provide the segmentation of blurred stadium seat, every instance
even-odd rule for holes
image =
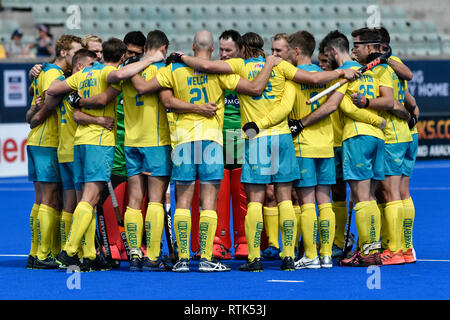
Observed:
[[[114,34],[118,37],[131,30],[141,30],[145,34],[155,28],[160,28],[178,45],[185,42],[182,37],[192,38],[194,33],[202,29],[209,29],[216,39],[224,30],[233,28],[242,33],[253,31],[261,34],[265,39],[269,39],[276,33],[284,32],[289,33],[305,29],[313,33],[318,43],[324,35],[330,31],[337,29],[350,37],[352,30],[365,26],[371,13],[367,10],[370,5],[379,5],[380,11],[381,23],[390,32],[393,46],[401,53],[419,55],[431,55],[450,54],[448,41],[439,31],[438,26],[439,22],[428,19],[412,19],[407,12],[407,3],[399,5],[400,1],[392,1],[390,5],[376,0],[361,0],[356,3],[349,0],[260,0],[256,2],[248,0],[230,0],[225,3],[220,3],[207,0],[189,0],[181,2],[176,0],[154,1],[150,2],[143,0],[129,0],[125,2],[118,0],[105,0],[99,1],[79,0],[75,3],[69,0],[37,0],[32,2],[23,0],[2,0],[1,4],[4,10],[21,9],[26,8],[31,9],[34,24],[46,23],[56,27],[60,26],[63,31],[82,35],[93,32],[105,39]],[[66,7],[73,4],[81,6],[81,30],[67,30],[64,25],[67,18]],[[11,32],[11,28],[7,26],[4,17],[0,34],[3,38]],[[15,27],[21,27],[19,22]]]

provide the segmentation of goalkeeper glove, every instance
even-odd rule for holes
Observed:
[[[259,132],[260,131],[256,123],[254,122],[249,122],[245,124],[242,129],[247,136],[251,139],[253,139]]]
[[[358,93],[352,96],[353,103],[359,108],[367,108],[369,105],[369,99],[367,99],[364,95],[359,92]]]
[[[139,61],[140,59],[140,58],[136,56],[132,56],[130,57],[123,62],[123,66],[127,66],[128,65]]]
[[[182,55],[178,53],[174,52],[173,51],[166,59],[166,65],[168,65],[172,63],[181,63],[182,61],[181,59]]]
[[[74,109],[81,108],[79,104],[81,97],[79,96],[77,91],[74,91],[68,95],[68,99],[67,97],[69,103]]]
[[[304,129],[304,126],[300,119],[289,119],[288,122],[289,127],[293,138],[300,134],[303,129]]]

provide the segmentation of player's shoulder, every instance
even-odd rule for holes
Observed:
[[[323,71],[318,65],[314,64],[302,64],[297,66],[298,69],[303,70],[309,72],[318,72]]]
[[[357,61],[351,60],[347,60],[349,61],[345,61],[339,68],[336,69],[357,69],[361,68],[361,66]]]

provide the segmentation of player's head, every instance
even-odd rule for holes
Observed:
[[[164,55],[165,56],[167,52],[169,45],[169,41],[166,35],[163,31],[159,30],[151,30],[147,35],[145,46],[145,50],[147,51],[156,50],[160,50]]]
[[[264,59],[265,58],[264,45],[264,41],[261,36],[253,32],[246,32],[242,37],[242,49],[243,57],[246,59],[253,58],[257,58],[261,55]]]
[[[315,49],[315,45],[316,43],[313,35],[307,31],[301,30],[303,31],[298,31],[290,35],[287,40],[288,46],[288,61],[294,65],[298,65],[300,60],[304,58],[311,58],[312,55]]]
[[[328,63],[329,61],[330,68],[334,70],[340,66],[338,62],[339,58],[343,55],[346,55],[348,58],[349,50],[349,42],[346,36],[342,33],[337,30],[329,32],[323,40],[324,52],[328,58]]]
[[[208,54],[212,54],[214,50],[214,42],[212,34],[209,31],[205,30],[201,30],[195,34],[193,42],[192,47],[194,54],[201,52],[207,52]]]
[[[58,59],[64,59],[66,63],[67,69],[72,69],[72,59],[75,52],[82,48],[81,38],[73,35],[63,35],[55,42],[55,57],[58,61]]]
[[[327,71],[332,70],[328,60],[328,56],[325,51],[325,37],[319,44],[318,53],[319,67],[323,70]]]
[[[123,40],[123,41],[127,47],[126,56],[125,54],[125,59],[129,58],[133,56],[139,57],[139,58],[143,56],[146,39],[145,35],[140,31],[131,31],[126,34]]]
[[[97,61],[99,61],[99,62],[103,60],[103,55],[102,40],[100,37],[93,35],[88,35],[82,38],[82,44],[83,48],[87,49],[96,53],[97,57]]]
[[[125,44],[124,44],[122,40],[115,38],[111,38],[102,43],[104,61],[107,63],[121,64],[123,62],[126,52],[127,48]]]
[[[272,55],[279,57],[285,60],[289,59],[288,58],[288,39],[289,35],[286,33],[278,33],[276,34],[275,34],[272,40],[272,48],[271,46]]]
[[[380,45],[380,50],[383,54],[385,51],[385,46],[389,46],[390,42],[390,36],[388,30],[384,27],[378,27],[380,28],[376,28],[376,30],[378,33],[380,37],[381,47]]]
[[[235,30],[225,30],[219,37],[219,54],[221,60],[226,60],[232,58],[236,58],[241,56],[241,47],[242,45],[241,36],[239,32]]]
[[[73,73],[75,73],[88,66],[90,66],[96,61],[97,57],[96,53],[84,48],[82,48],[75,53],[72,59]]]
[[[367,57],[370,53],[379,52],[380,48],[380,35],[377,30],[368,28],[363,28],[352,31],[353,41],[353,47],[352,51],[355,55],[359,63],[365,64],[367,60]]]

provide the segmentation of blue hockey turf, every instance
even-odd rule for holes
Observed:
[[[242,261],[231,260],[232,272],[205,274],[197,272],[198,262],[192,261],[190,274],[179,274],[171,272],[153,273],[129,273],[126,262],[117,270],[74,274],[53,270],[26,270],[25,265],[30,243],[28,220],[34,197],[33,185],[24,178],[0,178],[0,193],[2,224],[0,236],[0,299],[111,299],[132,300],[141,299],[164,300],[269,300],[372,299],[394,300],[401,299],[426,299],[441,300],[450,298],[450,182],[450,161],[435,161],[431,162],[417,162],[411,185],[411,193],[415,204],[416,214],[413,238],[418,260],[416,264],[375,268],[351,268],[335,267],[331,269],[307,270],[298,270],[294,272],[284,272],[279,269],[280,261],[264,261],[264,273],[247,273],[236,270]],[[357,233],[353,222],[352,232]]]

